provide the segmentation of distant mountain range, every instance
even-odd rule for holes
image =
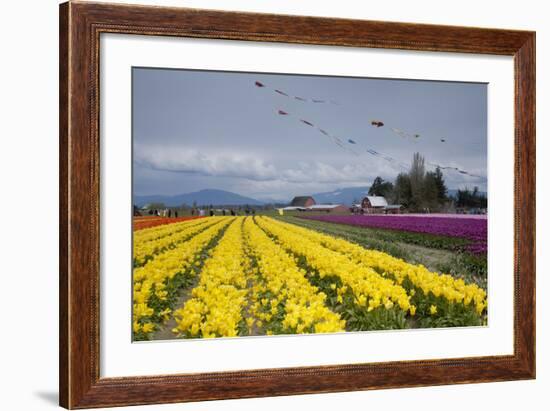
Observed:
[[[290,197],[287,202],[271,201],[263,201],[240,195],[236,193],[228,191],[215,189],[207,189],[194,192],[170,196],[162,195],[158,195],[134,196],[134,204],[140,207],[153,203],[161,203],[171,207],[180,206],[184,204],[191,206],[195,203],[201,206],[211,205],[218,206],[236,206],[243,205],[258,206],[275,203],[282,204],[287,204],[292,201]],[[360,201],[368,194],[369,186],[363,186],[361,187],[347,187],[328,192],[318,193],[310,195],[315,199],[317,204],[340,204],[351,205],[356,201]],[[449,196],[456,196],[457,190],[451,189],[447,191]],[[307,192],[302,195],[308,195]]]
[[[180,206],[184,204],[191,206],[195,203],[198,205],[212,205],[216,206],[225,205],[229,206],[246,205],[263,205],[263,202],[228,191],[213,189],[206,189],[195,192],[171,196],[159,195],[134,196],[134,204],[140,207],[153,203],[162,203],[167,206]]]
[[[275,203],[282,204],[290,203],[292,199],[290,198],[286,201],[262,201],[252,198],[240,195],[236,193],[228,191],[215,189],[207,189],[199,191],[171,196],[167,195],[138,195],[134,196],[134,204],[140,207],[153,203],[162,203],[167,206],[172,207],[184,205],[192,206],[194,202],[198,205],[231,206],[247,205],[256,206]],[[313,194],[312,196],[318,204],[344,204],[351,205],[355,199],[359,201],[368,193],[369,187],[349,187],[327,192]],[[308,196],[308,193],[303,194]]]

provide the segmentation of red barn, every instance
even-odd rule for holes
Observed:
[[[293,198],[292,202],[290,204],[291,207],[308,207],[312,206],[316,204],[315,200],[310,196],[298,196]]]

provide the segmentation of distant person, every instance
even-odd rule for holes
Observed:
[[[223,216],[226,216],[226,211],[224,208],[222,211]]]
[[[175,218],[179,217],[178,216],[178,213],[176,209],[174,212]]]
[[[214,212],[211,208],[209,214],[211,215],[209,216],[214,216]]]
[[[172,209],[168,210],[168,217],[171,218],[171,210]]]
[[[235,212],[232,208],[230,211],[231,216],[235,216]]]

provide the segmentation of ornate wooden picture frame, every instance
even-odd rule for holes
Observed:
[[[535,378],[535,32],[322,18],[211,11],[191,9],[70,2],[60,5],[60,329],[60,404],[67,408],[83,408],[330,392],[527,379]],[[99,298],[100,191],[99,186],[99,63],[100,37],[102,33],[256,41],[443,52],[474,53],[513,56],[515,76],[515,134],[514,355],[451,359],[407,361],[187,374],[114,378],[100,378]]]

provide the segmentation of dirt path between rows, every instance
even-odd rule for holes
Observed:
[[[399,241],[387,241],[379,238],[375,235],[364,231],[360,232],[351,227],[343,227],[339,225],[319,225],[318,222],[312,224],[306,221],[295,219],[283,221],[314,230],[322,232],[326,234],[333,235],[340,237],[369,249],[378,249],[368,246],[368,243],[373,240],[382,244],[389,244],[402,250],[407,255],[403,259],[408,262],[414,264],[421,264],[430,270],[439,272],[441,264],[450,263],[455,257],[455,252],[446,250],[433,248]],[[386,252],[385,250],[380,250]]]
[[[177,324],[174,317],[172,312],[167,322],[161,326],[162,327],[153,334],[152,340],[161,340],[176,339],[178,338],[176,334],[172,332],[172,329],[176,327]],[[181,294],[174,305],[174,310],[181,308],[191,297],[191,292],[193,288],[197,285],[199,278],[197,275],[196,281],[187,288],[183,290]]]

